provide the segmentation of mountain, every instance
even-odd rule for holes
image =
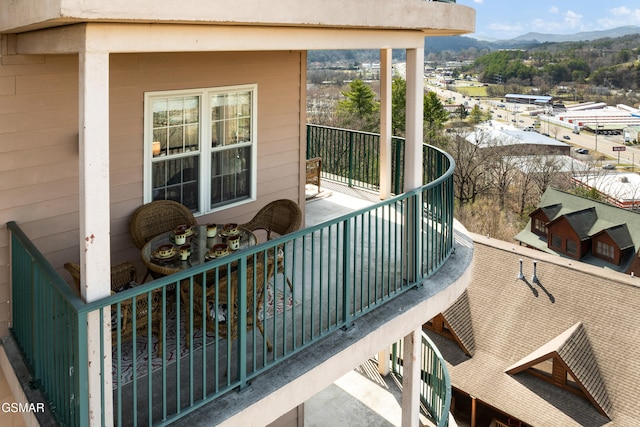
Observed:
[[[540,43],[551,42],[565,42],[588,41],[605,38],[613,38],[640,33],[640,27],[636,26],[624,26],[607,30],[586,32],[581,32],[574,34],[568,34],[560,35],[537,33],[531,32],[503,42],[536,42]],[[499,41],[495,43],[501,43]]]
[[[425,53],[437,53],[445,51],[459,51],[472,48],[493,50],[498,49],[513,49],[515,48],[526,49],[534,47],[539,44],[553,42],[588,41],[605,38],[615,38],[635,34],[640,34],[640,26],[624,26],[607,30],[575,33],[576,34],[556,34],[528,33],[512,39],[489,41],[476,39],[472,37],[466,36],[427,37],[425,45]]]

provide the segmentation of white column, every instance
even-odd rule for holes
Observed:
[[[406,49],[406,128],[404,162],[404,191],[410,191],[423,185],[423,143],[424,77],[424,47]],[[406,272],[408,281],[417,281],[420,276],[420,261],[419,257],[421,253],[420,224],[420,196],[408,199],[405,220],[406,224],[405,253]]]
[[[110,195],[109,172],[109,54],[105,52],[94,52],[87,51],[79,53],[79,128],[80,234],[81,292],[83,300],[90,302],[110,295]],[[101,400],[105,402],[104,414],[106,426],[113,425],[111,358],[110,309],[106,309],[101,320],[97,311],[89,315],[87,323],[88,333],[88,358],[89,420],[83,420],[93,426],[101,424],[102,409]],[[100,322],[104,331],[104,358],[100,354]],[[105,367],[105,376],[101,377],[101,366]]]
[[[420,372],[421,328],[413,331],[410,335],[405,336],[403,340],[403,373],[402,384],[403,388],[402,393],[402,427],[419,427],[420,395]]]
[[[378,354],[378,371],[380,375],[385,376],[389,374],[390,370],[390,352],[389,347],[384,348],[386,349],[381,350]]]
[[[392,128],[392,49],[381,49],[380,52],[380,142],[380,192],[379,197],[383,200],[389,198],[391,194],[391,183],[392,179],[391,172],[391,162],[392,154],[391,150]]]
[[[405,144],[404,190],[409,191],[422,185],[422,154],[423,132],[424,86],[424,48],[414,49],[406,50],[406,140]]]

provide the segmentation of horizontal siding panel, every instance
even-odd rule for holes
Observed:
[[[0,135],[2,135],[2,142],[0,145],[0,153],[6,153],[16,151],[23,151],[31,149],[35,149],[39,150],[45,147],[54,146],[68,146],[64,149],[78,153],[78,126],[77,122],[71,126],[50,129],[16,132],[15,122],[11,116],[0,116]],[[6,121],[7,128],[2,128],[2,124]],[[8,128],[14,131],[8,133]],[[7,132],[3,133],[6,129]]]
[[[51,182],[55,177],[55,180],[75,178],[77,184],[78,172],[78,167],[77,160],[67,160],[57,163],[43,165],[36,167],[32,167],[28,170],[22,169],[16,169],[0,172],[0,191],[7,191],[19,187],[26,187],[34,185],[45,185]]]
[[[13,221],[17,222],[21,227],[28,226],[31,222],[47,218],[50,216],[55,216],[73,212],[77,213],[79,208],[79,203],[77,194],[72,195],[49,200],[34,202],[30,204],[13,206],[9,209],[4,210],[0,210],[0,219],[2,222]],[[3,241],[0,237],[0,246]],[[3,197],[0,194],[0,199]]]
[[[17,76],[50,74],[50,75],[66,73],[78,75],[79,64],[77,55],[73,54],[71,55],[17,55],[25,57],[29,56],[33,60],[9,65],[3,65],[0,69],[0,76],[7,75]]]
[[[38,209],[39,205],[47,201],[74,196],[77,198],[78,190],[77,179],[66,179],[42,185],[34,185],[16,188],[0,192],[0,210],[10,209],[13,210],[22,207],[29,207],[29,209]],[[52,212],[45,212],[45,217],[54,213]]]
[[[40,97],[44,94],[50,94],[58,96],[69,96],[73,95],[77,100],[78,96],[78,87],[79,81],[77,71],[76,73],[54,74],[26,75],[16,77],[16,94],[32,94]]]
[[[0,171],[22,170],[25,175],[33,173],[32,168],[36,168],[41,166],[45,166],[57,163],[69,162],[69,158],[78,157],[75,151],[77,148],[75,144],[68,144],[59,146],[47,146],[40,148],[34,148],[22,151],[16,151],[4,153],[0,157]],[[52,176],[49,178],[55,180],[57,177]],[[18,185],[21,181],[17,181]]]

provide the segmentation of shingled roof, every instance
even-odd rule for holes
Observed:
[[[599,370],[597,361],[594,355],[584,326],[580,322],[539,348],[504,371],[509,374],[517,374],[544,360],[555,357],[559,358],[567,368],[571,374],[579,383],[587,398],[593,402],[606,416],[610,416],[611,406],[606,387]]]
[[[466,290],[449,308],[442,313],[444,318],[452,332],[457,338],[467,354],[469,355],[473,355],[475,351],[475,340],[473,332],[473,326],[470,315],[470,310],[468,296]]]
[[[568,193],[552,188],[548,188],[543,195],[538,207],[530,216],[541,210],[549,220],[549,225],[563,218],[567,220],[578,235],[583,240],[606,231],[614,240],[622,250],[632,248],[634,254],[640,253],[640,215],[635,212],[597,201]],[[531,218],[525,228],[515,236],[515,240],[544,252],[560,256],[566,256],[550,248],[546,239],[531,231]],[[628,272],[635,257],[628,257],[619,265],[608,263],[607,267],[619,272]],[[580,260],[602,266],[605,262],[595,257],[588,257]]]
[[[475,348],[472,358],[467,356],[455,341],[428,332],[446,360],[453,388],[473,396],[480,401],[531,425],[542,426],[590,426],[607,427],[640,425],[640,407],[637,403],[637,392],[640,381],[640,314],[640,278],[631,276],[478,235],[471,235],[474,239],[473,280],[467,290],[468,315],[455,314],[450,319],[471,318]],[[592,399],[588,400],[532,375],[523,373],[512,375],[505,371],[551,352],[559,356]],[[523,262],[524,279],[518,279],[520,258]],[[531,281],[535,259],[538,282]]]

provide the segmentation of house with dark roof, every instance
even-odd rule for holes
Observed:
[[[588,426],[607,427],[640,425],[640,407],[637,403],[637,386],[640,381],[640,335],[638,309],[640,305],[640,283],[636,277],[577,262],[570,259],[478,235],[471,235],[474,240],[473,279],[466,291],[447,309],[432,319],[425,328],[447,362],[454,396],[451,412],[459,424],[509,426]]]
[[[638,258],[640,247],[640,216],[635,212],[550,188],[543,195],[537,209],[530,214],[530,219],[527,225],[515,238],[520,244],[556,255],[567,257],[623,273],[637,275],[640,271],[640,262]]]

